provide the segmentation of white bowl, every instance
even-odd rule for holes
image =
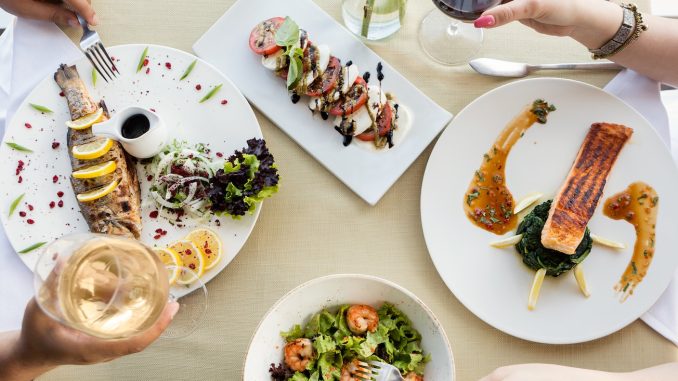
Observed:
[[[279,364],[283,359],[284,339],[280,336],[280,332],[289,330],[296,324],[305,324],[311,316],[325,308],[331,308],[344,304],[366,304],[378,307],[384,302],[389,302],[405,313],[422,336],[422,346],[425,353],[430,354],[431,360],[426,366],[424,374],[425,380],[436,380],[455,381],[454,362],[451,347],[443,328],[431,311],[415,295],[403,288],[389,281],[368,275],[339,274],[314,279],[295,288],[280,299],[268,312],[260,323],[251,341],[245,361],[243,376],[243,380],[249,381],[254,380],[261,381],[272,380],[268,371],[271,363]]]

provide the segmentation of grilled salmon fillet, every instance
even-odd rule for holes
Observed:
[[[582,145],[564,184],[555,198],[547,220],[542,231],[541,240],[543,246],[570,255],[574,254],[585,233],[586,227],[595,210],[601,197],[609,174],[617,159],[620,152],[633,133],[632,129],[623,125],[606,123],[595,123],[591,127]]]
[[[69,129],[67,139],[72,167],[74,171],[109,161],[116,161],[117,168],[113,173],[92,179],[76,179],[71,176],[71,183],[75,194],[85,193],[110,183],[114,180],[118,180],[119,184],[115,190],[109,194],[92,202],[79,202],[80,209],[92,232],[139,238],[141,231],[141,207],[139,182],[134,164],[131,157],[126,153],[118,142],[114,142],[113,146],[104,156],[91,160],[81,160],[74,158],[71,153],[73,147],[102,139],[93,135],[91,128],[81,130]],[[62,90],[68,103],[70,113],[73,120],[93,113],[101,106],[104,110],[105,118],[110,117],[103,101],[98,104],[93,101],[79,75],[75,66],[61,65],[53,77]]]

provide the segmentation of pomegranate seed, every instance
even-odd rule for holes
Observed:
[[[159,235],[160,234],[154,236],[155,241],[156,240],[158,240],[162,237]]]
[[[225,99],[221,101],[221,104],[224,105],[228,104],[228,100]]]
[[[24,211],[20,211],[19,213],[20,217],[26,217],[26,212]]]
[[[143,64],[144,67],[148,66],[149,62],[149,61],[148,59],[144,59]]]
[[[23,180],[22,176],[19,176],[18,181],[18,183],[22,183],[23,181]]]
[[[55,141],[54,141],[51,146],[53,150],[54,149],[58,149],[60,147],[60,143]]]
[[[170,62],[166,62],[165,65],[165,66],[167,69],[171,69],[172,67],[171,63]]]
[[[197,84],[195,87],[196,90],[199,91],[203,88],[202,87],[200,84]]]
[[[155,112],[157,111],[153,108],[150,108],[150,111]]]
[[[57,175],[54,175],[52,179],[53,183],[57,183],[59,179]]]
[[[152,175],[148,175],[147,177],[147,181],[152,181],[153,177]]]
[[[192,253],[193,252],[189,249],[186,249],[185,252],[187,255],[191,255]]]
[[[211,254],[213,252],[209,249],[205,249],[205,253],[207,254]]]
[[[195,270],[195,266],[196,268],[195,264],[191,263],[189,266],[190,269]]]
[[[151,211],[149,215],[150,218],[154,218],[154,219],[158,217],[158,211]]]
[[[32,219],[28,219],[26,222],[31,225],[35,223],[36,222]]]
[[[146,70],[146,74],[149,74],[150,72],[150,68],[147,68]]]
[[[224,153],[218,152],[216,154],[217,157],[221,158],[225,155],[222,154]]]
[[[114,61],[116,60],[116,57],[114,56],[110,56],[111,60]]]
[[[32,205],[28,204],[27,206],[29,210],[29,211],[33,211],[34,209],[34,207]]]
[[[164,230],[160,233],[164,236],[165,235],[167,235],[167,231],[165,230]]]
[[[58,190],[57,195],[59,198],[63,197],[64,193],[65,192],[59,191]]]
[[[25,123],[25,127],[29,129],[33,128],[31,127],[33,126],[29,123]]]
[[[57,204],[53,201],[52,200],[49,204],[50,209],[53,209],[56,205]]]
[[[64,204],[63,200],[59,200],[58,203],[58,205],[61,209],[64,205]]]
[[[156,233],[161,234],[162,233],[162,229],[160,228],[159,228],[155,230]]]
[[[63,91],[62,91],[58,94],[62,97],[66,96],[65,95]]]

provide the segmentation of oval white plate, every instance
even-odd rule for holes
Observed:
[[[424,352],[431,355],[431,361],[425,366],[425,379],[455,381],[454,361],[451,348],[443,328],[431,311],[412,293],[392,282],[368,275],[339,274],[317,278],[302,284],[285,295],[270,309],[260,323],[251,341],[245,361],[243,380],[270,380],[268,369],[272,363],[279,364],[283,359],[284,339],[280,336],[280,332],[289,330],[296,324],[305,324],[311,316],[325,308],[331,308],[344,304],[366,304],[378,307],[385,301],[393,304],[409,317],[414,327],[421,333]]]
[[[509,334],[531,341],[556,344],[581,342],[596,339],[621,329],[639,317],[653,305],[668,285],[678,262],[678,256],[674,255],[678,240],[675,230],[675,217],[678,213],[678,173],[667,149],[649,123],[639,114],[617,98],[593,86],[570,80],[545,78],[519,81],[500,87],[478,98],[463,110],[439,139],[428,162],[422,186],[421,202],[422,226],[430,255],[439,273],[451,291],[467,308],[487,323]],[[552,198],[561,186],[591,124],[595,122],[621,123],[634,129],[634,135],[621,153],[610,175],[598,208],[589,225],[592,232],[604,237],[626,243],[628,248],[619,252],[596,245],[584,263],[585,274],[592,296],[587,299],[582,296],[571,272],[556,278],[548,277],[543,284],[536,310],[528,312],[527,301],[534,272],[525,266],[514,248],[496,249],[488,245],[499,237],[477,227],[468,221],[463,210],[463,196],[476,169],[501,130],[526,105],[540,97],[558,108],[549,117],[547,125],[534,125],[515,146],[507,162],[506,174],[508,186],[517,200],[536,190]],[[635,237],[634,227],[623,221],[615,221],[601,215],[602,204],[607,197],[624,189],[633,181],[645,181],[656,189],[660,198],[656,254],[646,278],[626,302],[621,303],[613,289],[630,260]]]
[[[260,128],[252,109],[236,87],[222,74],[211,65],[199,59],[193,71],[184,81],[179,79],[196,56],[171,48],[153,45],[123,45],[109,48],[109,52],[115,59],[121,77],[108,84],[99,76],[95,87],[92,83],[92,67],[86,58],[75,63],[82,78],[94,99],[104,99],[111,113],[132,105],[155,109],[167,124],[171,137],[191,143],[208,143],[214,158],[217,151],[228,157],[234,150],[244,148],[248,139],[263,137]],[[66,234],[87,231],[88,227],[81,214],[69,180],[71,169],[66,144],[67,127],[63,124],[70,118],[65,98],[60,96],[60,90],[52,78],[48,77],[37,86],[20,107],[7,127],[0,151],[0,193],[3,227],[14,249],[19,251],[37,242],[53,240]],[[229,217],[215,218],[208,226],[219,233],[224,243],[224,256],[218,265],[204,274],[202,281],[207,282],[223,270],[239,251],[251,233],[260,212],[259,206],[255,213],[235,221]],[[149,214],[155,208],[150,204],[142,209],[143,229],[141,240],[146,244],[162,246],[185,236],[196,224],[188,220],[183,228],[171,225],[164,218],[150,219]],[[140,72],[135,71],[145,46],[149,46],[149,65]],[[148,194],[149,185],[142,165],[137,166],[143,197]],[[30,269],[34,268],[40,250],[19,256]],[[22,193],[26,194],[21,204],[11,218],[7,216],[11,202]],[[16,142],[35,151],[28,154],[9,149],[4,142]],[[198,103],[212,87],[222,83],[223,87],[210,101]],[[58,202],[57,191],[64,191],[64,208],[49,209],[50,201]],[[55,113],[43,115],[30,107],[29,102],[49,107]],[[22,174],[23,182],[19,184],[15,171],[19,160],[26,162],[26,168]],[[167,235],[158,240],[153,238],[159,228],[168,231]],[[51,149],[54,141],[61,142],[59,149]],[[24,218],[19,217],[19,210],[29,214]],[[35,224],[27,225],[27,218],[33,219]],[[51,180],[56,174],[59,178],[56,184]],[[34,210],[29,212],[27,204],[33,205]],[[200,91],[196,90],[197,83],[203,87]],[[33,128],[27,129],[24,123],[29,123]],[[225,105],[220,104],[223,99],[229,102]],[[194,287],[189,287],[184,293],[192,291]],[[165,66],[169,61],[171,70]]]

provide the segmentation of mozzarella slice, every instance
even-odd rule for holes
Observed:
[[[361,107],[351,115],[346,116],[347,119],[352,120],[355,124],[355,129],[353,134],[357,135],[372,127],[372,119],[368,110],[368,106],[372,114],[376,118],[381,106],[385,104],[387,100],[385,93],[376,85],[368,86],[368,100],[366,104]],[[335,120],[335,125],[340,125],[342,121],[342,116],[337,116]]]
[[[262,65],[266,68],[273,71],[277,69],[278,62],[278,58],[283,56],[284,53],[282,49],[275,53],[267,56],[262,56]]]
[[[360,76],[359,70],[356,64],[352,64],[352,65],[348,67],[344,67],[342,70],[342,75],[343,79],[342,83],[341,94],[346,94]]]
[[[326,70],[329,64],[331,51],[328,45],[322,44],[317,46],[316,50],[316,54],[318,58],[316,69],[315,73],[312,71],[307,74],[306,81],[307,84],[310,84]]]

